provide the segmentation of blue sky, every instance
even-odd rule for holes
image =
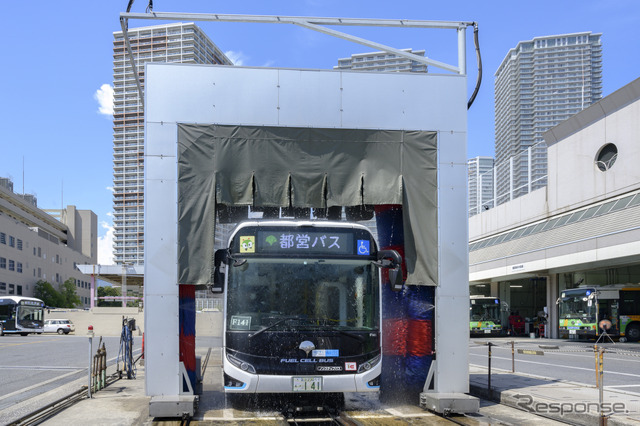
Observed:
[[[100,240],[99,258],[102,263],[109,261],[112,200],[112,134],[109,104],[112,79],[112,33],[119,30],[119,13],[126,10],[127,0],[87,1],[3,1],[3,20],[0,39],[3,83],[0,110],[0,176],[13,178],[15,192],[36,193],[39,208],[60,208],[69,204],[92,210],[98,215]],[[508,51],[522,41],[538,36],[587,31],[603,34],[603,87],[605,96],[640,76],[640,37],[634,35],[640,21],[640,4],[637,0],[525,1],[512,0],[439,2],[420,0],[379,1],[345,0],[236,0],[232,2],[155,0],[154,12],[177,12],[435,20],[478,22],[483,65],[482,88],[469,113],[468,156],[494,155],[493,98],[494,73]],[[219,48],[237,61],[237,65],[326,69],[337,65],[337,59],[370,50],[365,47],[290,25],[222,23],[199,23]],[[426,49],[428,57],[448,63],[457,64],[455,31],[376,28],[341,27],[336,29],[398,48]],[[475,83],[476,69],[472,33],[469,29],[467,52],[469,96]],[[132,12],[144,12],[148,1],[136,0]],[[162,21],[130,21],[130,27],[158,24]]]

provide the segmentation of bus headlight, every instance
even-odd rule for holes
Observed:
[[[255,374],[256,372],[255,368],[250,364],[235,357],[229,354],[226,355],[230,363],[244,371],[248,372],[249,373]]]
[[[368,371],[374,367],[375,365],[379,363],[381,359],[381,355],[377,355],[377,356],[364,363],[361,364],[358,369],[357,373],[362,373]]]

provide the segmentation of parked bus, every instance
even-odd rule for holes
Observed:
[[[345,392],[370,392],[379,390],[381,369],[381,268],[387,268],[390,280],[398,291],[402,286],[401,259],[397,252],[390,250],[378,251],[374,237],[365,226],[344,222],[313,221],[257,221],[240,224],[232,233],[227,248],[215,252],[215,291],[224,291],[223,371],[224,389],[227,394],[273,393],[330,395],[335,396]]]
[[[500,299],[496,297],[480,296],[470,296],[470,318],[469,322],[471,335],[499,335],[503,332],[502,323],[502,313]]]
[[[583,287],[563,290],[557,302],[559,306],[559,334],[561,338],[569,338],[573,336],[577,338],[596,338],[602,334],[604,330],[610,336],[634,342],[640,340],[640,284],[617,284],[616,285]]]
[[[36,333],[41,334],[43,331],[45,306],[43,301],[35,298],[18,296],[0,296],[0,337],[4,334],[20,334],[24,337],[30,333]]]

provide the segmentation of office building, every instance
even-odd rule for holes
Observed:
[[[579,286],[622,285],[640,282],[640,229],[637,225],[640,212],[640,138],[637,121],[640,113],[640,77],[583,111],[545,132],[543,136],[548,149],[548,183],[546,187],[469,218],[469,280],[471,293],[499,297],[510,309],[532,319],[541,311],[546,312],[550,337],[558,337],[559,308],[556,302],[564,290]]]
[[[114,32],[113,51],[113,78],[114,100],[113,129],[114,149],[113,153],[114,169],[113,189],[114,231],[114,263],[119,264],[144,264],[144,112],[126,48],[123,31]],[[233,65],[230,61],[195,23],[173,23],[162,25],[127,29],[128,36],[141,85],[144,90],[145,62],[155,62],[202,64],[220,64]]]
[[[391,53],[378,51],[366,53],[354,54],[349,58],[344,58],[338,59],[338,65],[333,67],[336,70],[346,70],[388,72],[427,72],[427,65]],[[403,51],[421,56],[425,56],[425,50],[412,51],[412,49],[402,49]]]
[[[508,52],[495,74],[495,157],[497,173],[497,199],[499,204],[546,185],[547,165],[547,151],[542,134],[602,98],[602,53],[601,34],[584,32],[569,34],[537,37],[532,40],[519,42],[517,46]]]
[[[469,216],[472,216],[492,207],[493,207],[494,189],[493,169],[495,160],[491,157],[483,157],[479,156],[468,160],[468,167],[469,197]]]
[[[72,206],[53,212],[63,220],[58,220],[46,211],[38,208],[36,198],[14,193],[12,181],[6,178],[0,178],[0,295],[33,296],[35,285],[40,280],[49,282],[56,290],[60,290],[63,283],[71,278],[76,286],[76,292],[85,308],[90,305],[90,277],[81,273],[76,266],[82,264],[97,263],[97,216],[91,210],[79,210]]]

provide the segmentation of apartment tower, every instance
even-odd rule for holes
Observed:
[[[579,33],[537,37],[532,40],[519,42],[516,47],[510,50],[495,73],[495,156],[497,176],[497,205],[513,198],[546,185],[547,164],[546,147],[541,134],[591,105],[602,98],[602,53],[601,34],[583,32]]]
[[[113,51],[113,83],[114,93],[113,136],[114,142],[113,165],[114,263],[119,264],[144,264],[144,112],[126,47],[123,32],[114,32]],[[234,65],[204,33],[195,23],[173,23],[162,25],[128,29],[128,36],[137,72],[144,91],[145,63],[154,62]]]
[[[333,67],[336,70],[376,71],[379,72],[427,72],[427,65],[387,52],[378,51],[366,53],[354,54],[349,58],[342,58],[338,59],[338,65]],[[420,56],[425,56],[425,50],[413,51],[410,49],[402,49],[403,51]]]

